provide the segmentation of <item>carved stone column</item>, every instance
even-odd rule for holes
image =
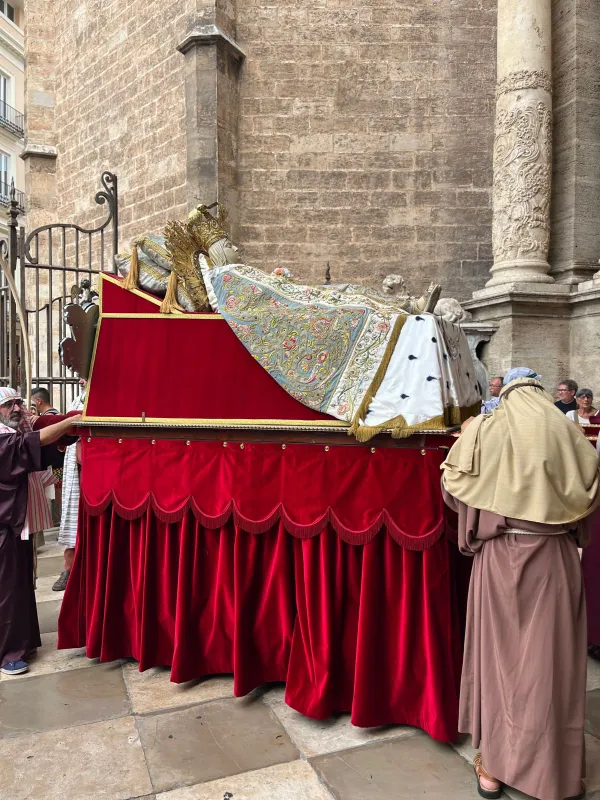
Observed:
[[[498,74],[494,157],[493,212],[493,243],[494,263],[487,287],[518,283],[552,283],[548,262],[552,160],[551,6],[551,0],[502,0],[498,5]]]

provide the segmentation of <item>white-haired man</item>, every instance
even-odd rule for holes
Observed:
[[[81,416],[71,417],[37,431],[24,433],[20,431],[25,416],[22,397],[12,388],[0,386],[0,672],[7,675],[17,675],[28,671],[25,655],[41,645],[34,590],[33,540],[22,537],[26,517],[28,500],[28,475],[40,471],[47,466],[43,448],[68,433],[73,422]]]

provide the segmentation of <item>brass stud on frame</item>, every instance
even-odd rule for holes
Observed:
[[[370,450],[370,451],[373,455],[376,451],[376,448],[375,447],[371,447]]]
[[[424,449],[421,450],[421,455],[426,455],[426,450]]]
[[[189,440],[186,441],[186,446],[190,446],[191,445],[191,441]]]
[[[223,447],[227,447],[228,444],[227,441],[224,441],[223,443]]]
[[[240,449],[242,449],[243,450],[245,446],[244,443],[240,443]]]
[[[151,439],[151,443],[153,446],[156,442],[157,441],[153,439],[152,441]]]
[[[119,440],[118,438],[118,443],[121,444],[122,444],[123,440],[120,438]]]
[[[286,444],[284,444],[286,443],[282,444],[281,449],[284,450],[286,449]]]
[[[324,452],[328,452],[330,448],[328,447],[330,446],[325,446],[324,450],[326,451]]]
[[[87,440],[88,444],[89,443],[91,442],[91,438],[90,436]]]

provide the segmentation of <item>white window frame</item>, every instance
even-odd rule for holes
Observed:
[[[11,154],[3,150],[0,150],[0,184],[5,184],[6,193],[2,192],[2,196],[9,196],[12,177],[12,159]],[[6,161],[6,171],[2,170],[4,158]]]
[[[11,22],[16,25],[17,8],[11,3],[7,0],[0,0],[0,13],[4,16]],[[8,9],[9,5],[13,11],[13,19],[11,20],[8,14]]]

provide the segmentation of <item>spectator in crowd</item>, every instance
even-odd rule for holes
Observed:
[[[34,413],[39,416],[57,415],[59,412],[52,406],[50,392],[44,387],[36,387],[32,393],[32,404],[34,407]],[[62,502],[62,493],[63,467],[59,465],[52,467],[52,475],[54,479],[53,498],[51,505],[52,511],[53,521],[57,526],[60,521],[60,510]]]
[[[589,424],[589,419],[597,414],[598,410],[593,407],[593,392],[587,388],[580,388],[576,394],[576,398],[577,410],[569,410],[566,415],[568,419],[581,425],[585,425]]]
[[[77,530],[80,489],[78,454],[78,443],[66,448],[64,463],[62,493],[62,506],[58,544],[65,546],[64,557],[64,569],[52,587],[53,591],[65,591],[74,559]],[[86,382],[83,378],[80,382],[81,392],[71,405],[69,411],[83,411],[85,399]]]
[[[578,406],[575,397],[578,390],[578,384],[573,380],[567,379],[560,382],[557,391],[557,399],[554,405],[566,414],[570,411],[576,411]]]
[[[493,409],[497,407],[499,403],[499,398],[500,392],[503,386],[503,378],[498,376],[497,376],[490,379],[489,384],[489,389],[490,399],[483,401],[481,409],[481,414],[489,414]]]
[[[53,415],[57,415],[58,411],[52,405],[49,391],[43,387],[38,387],[32,391],[32,403],[36,408],[36,413],[38,416]]]

